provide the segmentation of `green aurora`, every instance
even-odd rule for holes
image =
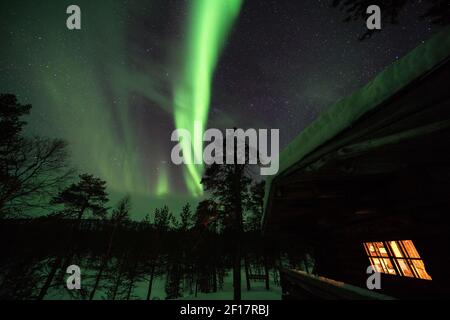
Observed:
[[[154,29],[160,29],[167,9],[150,1],[137,1],[126,6],[120,0],[108,1],[107,5],[99,6],[97,2],[81,0],[77,2],[82,11],[82,31],[70,31],[65,28],[66,10],[71,1],[48,1],[44,3],[33,1],[21,1],[17,3],[0,4],[0,9],[6,12],[4,24],[15,27],[6,34],[2,57],[21,66],[22,72],[4,80],[0,84],[3,90],[17,94],[21,102],[34,104],[28,128],[30,134],[64,138],[70,143],[73,165],[81,172],[91,172],[107,180],[112,202],[129,193],[134,203],[134,214],[141,217],[157,206],[167,203],[176,211],[186,201],[198,199],[203,195],[200,180],[203,168],[198,165],[187,166],[176,173],[170,166],[170,152],[166,148],[170,140],[170,132],[165,136],[146,136],[139,132],[133,109],[140,97],[163,117],[173,128],[193,129],[195,120],[200,122],[203,130],[207,123],[213,73],[228,34],[240,10],[242,0],[197,0],[188,2],[188,14],[177,27],[179,36],[157,41],[150,36],[141,47],[157,50],[165,55],[159,60],[150,55],[136,54],[138,47],[130,40],[141,26],[135,24],[135,17],[145,15],[148,20],[155,21]],[[202,155],[202,141],[200,133],[194,133],[194,156]],[[143,157],[141,140],[148,140],[152,146],[151,157]],[[173,186],[174,182],[184,185],[184,189]],[[183,151],[190,147],[183,144]]]
[[[185,66],[180,81],[176,82],[174,91],[175,121],[177,128],[188,129],[192,136],[192,147],[185,141],[181,141],[183,151],[194,149],[193,152],[184,152],[190,163],[195,162],[188,158],[194,156],[196,163],[201,162],[203,151],[203,133],[206,127],[210,102],[212,79],[218,57],[232,23],[238,15],[241,5],[241,0],[231,0],[227,1],[215,0],[198,0],[191,3],[186,50]],[[202,186],[198,183],[201,179],[202,167],[198,165],[187,164],[185,174],[185,181],[192,195],[199,196],[203,193]],[[197,121],[200,130],[195,130],[194,125]]]

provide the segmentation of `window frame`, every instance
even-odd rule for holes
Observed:
[[[424,262],[416,248],[412,240],[389,240],[387,241],[376,241],[364,242],[363,245],[372,267],[377,271],[385,274],[430,281],[433,279],[426,270]],[[419,261],[423,267],[424,275],[419,274],[419,267],[415,265],[413,261]],[[405,273],[406,269],[402,268],[400,261],[404,262],[411,274],[411,275]],[[415,251],[415,257],[411,255],[406,245],[407,244],[411,245],[409,249]],[[390,243],[395,243],[398,253],[394,252],[393,245]],[[385,249],[386,253],[380,252],[380,247]],[[390,268],[386,262],[387,259],[393,268]],[[370,246],[374,247],[374,252],[370,251]],[[374,263],[378,260],[379,264]],[[390,272],[391,269],[395,272]]]

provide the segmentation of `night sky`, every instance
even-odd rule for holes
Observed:
[[[134,217],[139,218],[165,203],[176,212],[185,201],[195,202],[205,196],[198,182],[202,167],[178,167],[170,163],[170,152],[174,144],[169,137],[176,127],[190,128],[195,120],[200,120],[204,128],[279,128],[282,148],[332,104],[365,84],[386,67],[438,31],[437,27],[417,17],[424,11],[420,1],[412,1],[400,17],[398,26],[383,22],[383,30],[368,40],[360,42],[357,37],[365,32],[365,21],[344,23],[342,13],[330,6],[330,0],[295,1],[211,0],[185,1],[114,0],[108,1],[64,0],[46,1],[0,0],[0,92],[16,93],[21,103],[31,103],[33,107],[27,129],[29,134],[63,138],[69,141],[73,164],[81,172],[94,173],[107,181],[112,201],[128,193],[132,196]],[[71,4],[80,5],[82,12],[82,30],[72,32],[66,28],[66,7]]]

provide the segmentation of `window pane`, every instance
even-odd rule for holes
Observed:
[[[366,251],[369,257],[370,256],[377,256],[376,250],[374,244],[372,243],[365,243],[364,245],[366,249]]]
[[[396,271],[390,259],[386,258],[383,258],[382,260],[384,264],[384,266],[386,273],[393,274],[395,275],[396,273]]]
[[[405,249],[406,252],[410,258],[420,258],[419,254],[416,249],[412,241],[410,240],[404,240],[400,242],[402,243],[402,244]]]
[[[414,277],[414,275],[407,263],[405,259],[397,259],[397,264],[402,272],[404,276],[410,277]]]
[[[425,268],[424,264],[422,260],[410,260],[410,262],[413,266],[420,279],[432,280],[431,276],[429,276],[425,269]]]
[[[373,268],[378,272],[383,273],[387,273],[387,271],[385,271],[384,266],[381,261],[380,259],[376,258],[370,258],[370,259],[372,263]]]
[[[384,257],[388,257],[388,253],[386,247],[385,247],[383,242],[375,242],[374,244],[378,255]]]
[[[399,258],[403,258],[403,255],[397,242],[398,241],[390,241],[389,244],[392,252],[394,256],[394,257]]]

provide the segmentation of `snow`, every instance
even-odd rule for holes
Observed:
[[[241,273],[241,291],[243,300],[281,300],[281,288],[273,282],[272,273],[270,275],[270,290],[266,290],[262,281],[251,281],[251,290],[247,292],[245,280],[245,273],[243,269]],[[227,270],[224,280],[223,288],[214,293],[198,293],[196,297],[195,294],[188,294],[186,289],[184,295],[178,300],[233,300],[232,270]],[[73,300],[76,295],[72,296],[63,283],[61,286],[52,287],[45,298],[45,300]],[[166,297],[165,287],[166,279],[165,275],[154,278],[153,282],[151,300],[164,300]],[[133,290],[131,299],[135,300],[142,300],[146,298],[148,287],[148,280],[136,281],[136,286]],[[88,292],[92,289],[93,281],[97,271],[90,269],[84,271],[86,278],[82,277],[82,288],[85,288]],[[95,298],[97,300],[105,299],[106,293],[101,286],[97,291]],[[123,299],[123,296],[117,296],[118,300]]]
[[[241,286],[241,290],[242,300],[281,300],[282,293],[281,288],[277,286],[271,281],[269,285],[270,290],[265,290],[264,282],[260,281],[251,281],[251,290],[249,291],[247,290],[245,282],[245,274],[246,273],[242,272],[241,277],[242,281]],[[181,298],[178,300],[233,300],[232,272],[230,272],[224,279],[224,284],[223,289],[218,292],[214,293],[198,293],[196,298],[194,295],[188,295]],[[272,277],[269,279],[272,280]]]
[[[242,292],[242,300],[256,300],[260,301],[269,300],[281,300],[281,290],[274,289],[268,290],[263,289],[265,288],[259,287],[261,288],[256,288],[249,291],[248,292],[245,288]],[[228,290],[226,291],[222,291],[215,293],[210,293],[206,294],[204,293],[198,294],[196,298],[194,295],[183,297],[178,300],[233,300],[233,290]]]

